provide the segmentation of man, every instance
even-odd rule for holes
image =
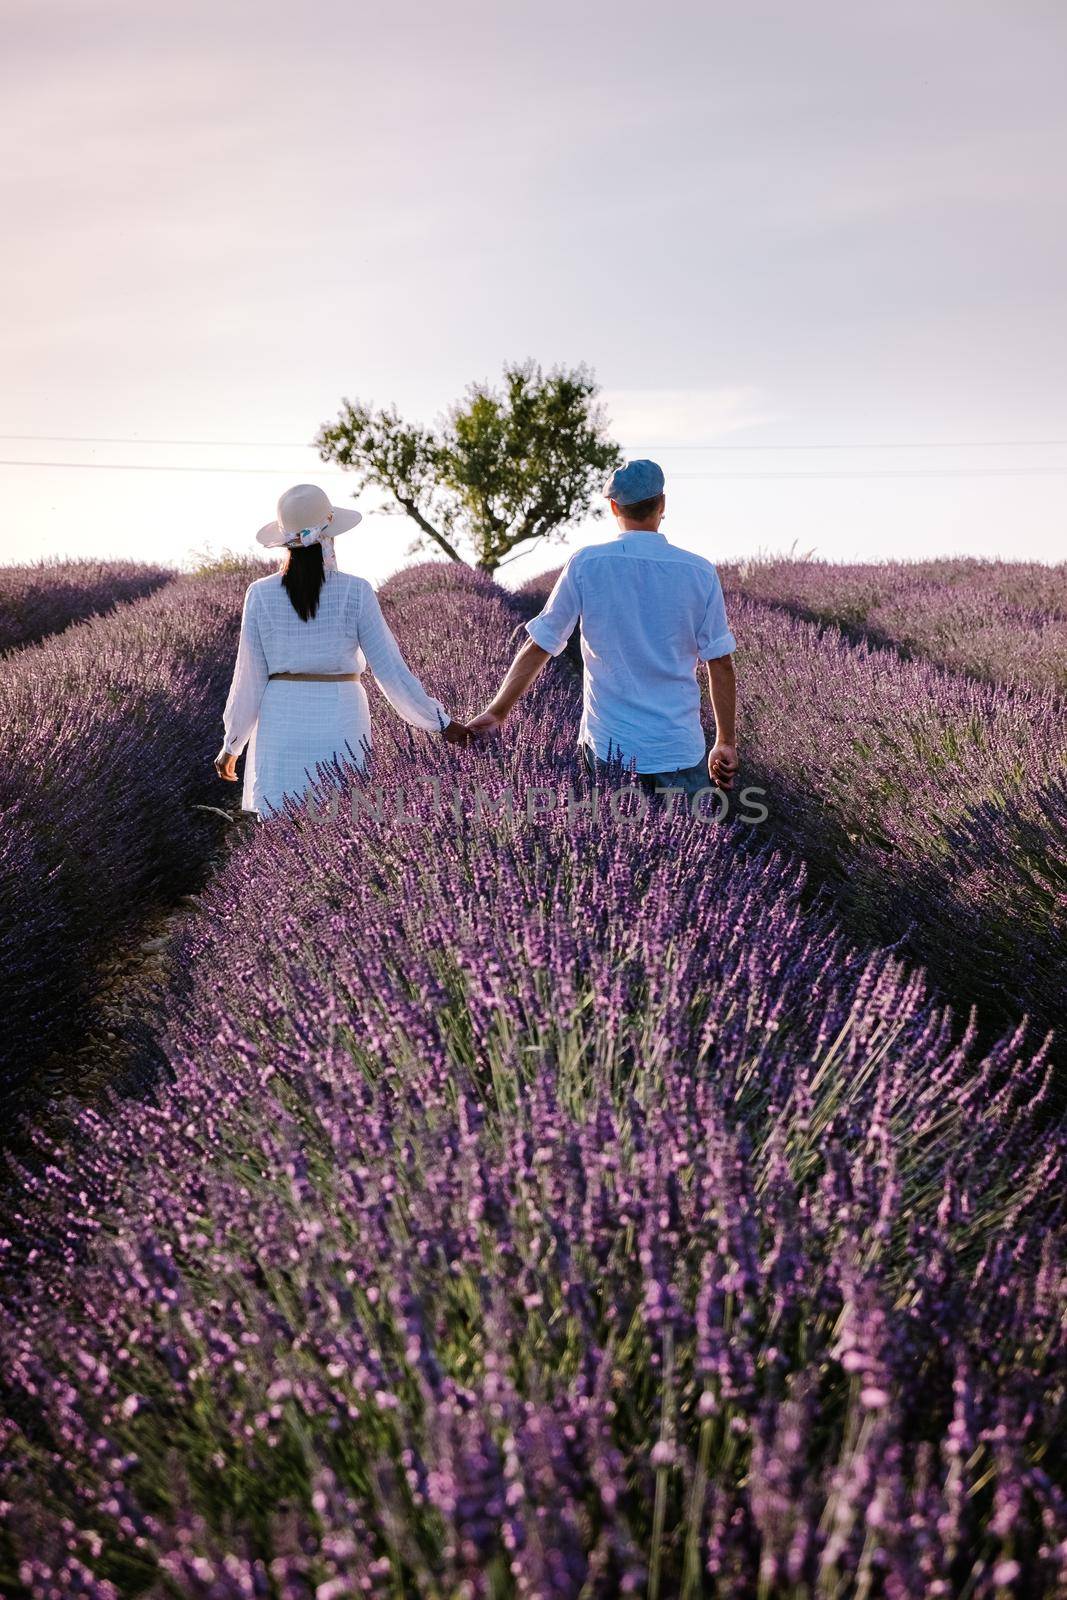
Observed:
[[[525,627],[530,637],[519,650],[493,700],[468,726],[482,736],[499,728],[520,698],[527,692],[550,656],[560,655],[579,620],[584,671],[584,704],[578,742],[589,771],[600,775],[612,758],[634,768],[644,792],[681,788],[690,798],[713,783],[731,789],[738,769],[735,726],[734,638],[728,626],[716,567],[702,557],[669,544],[659,529],[665,510],[664,475],[656,462],[636,459],[617,469],[604,489],[620,531],[613,541],[580,549],[568,560],[542,612]],[[706,742],[701,721],[697,663],[706,662],[717,740],[705,759]]]

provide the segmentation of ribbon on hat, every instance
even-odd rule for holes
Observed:
[[[327,535],[327,531],[333,519],[333,511],[322,525],[306,528],[286,537],[285,544],[286,549],[307,548],[316,544],[322,544],[324,565],[326,570],[336,570],[336,562],[333,538]]]

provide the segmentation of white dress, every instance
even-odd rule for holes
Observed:
[[[435,733],[446,726],[450,718],[438,701],[430,697],[406,664],[369,581],[335,570],[326,572],[315,617],[305,621],[296,613],[278,573],[256,581],[246,591],[235,671],[224,714],[224,748],[236,754],[246,748],[242,805],[262,816],[280,809],[285,797],[301,798],[315,778],[316,764],[337,760],[363,768],[370,741],[370,716],[366,692],[360,682],[271,681],[271,674],[286,672],[338,674],[364,671],[368,665],[384,695],[409,724]]]

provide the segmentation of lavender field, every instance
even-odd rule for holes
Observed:
[[[150,1021],[162,1061],[134,1092],[54,1106],[11,1164],[0,1250],[0,1593],[6,1596],[310,1600],[385,1597],[680,1597],[1042,1600],[1067,1588],[1067,1299],[1063,1242],[1067,1163],[1061,1044],[1067,844],[1061,634],[990,673],[985,649],[953,661],[923,585],[973,594],[979,582],[948,566],[925,575],[884,638],[840,614],[849,569],[763,593],[733,582],[745,783],[763,790],[763,823],[641,808],[637,791],[595,806],[573,760],[581,681],[567,659],[545,674],[496,744],[465,752],[408,732],[375,698],[375,768],[303,814],[256,828],[234,825],[226,855],[179,921]],[[70,1029],[93,1003],[65,987],[128,922],[143,885],[164,897],[202,855],[200,799],[243,582],[238,577],[164,593],[15,659],[5,726],[47,728],[48,745],[10,748],[13,886],[37,873],[48,894],[30,956],[19,951],[33,897],[5,913],[5,960],[23,961],[24,1037],[50,1009],[49,972]],[[430,563],[385,584],[382,603],[410,662],[460,715],[488,699],[545,580],[514,597],[468,570]],[[1056,579],[1004,567],[989,592],[1062,618]],[[68,728],[56,708],[106,638],[109,684]],[[125,788],[139,784],[139,817],[164,816],[150,846],[108,828]],[[24,799],[42,768],[51,774],[46,813]],[[58,646],[45,692],[34,654]],[[137,707],[123,744],[113,705]]]

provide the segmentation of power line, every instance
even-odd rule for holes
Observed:
[[[212,465],[174,465],[143,463],[103,462],[87,461],[83,462],[59,460],[41,461],[18,459],[0,459],[0,467],[38,467],[52,469],[66,469],[174,473],[225,473],[265,476],[285,476],[294,477],[303,471],[303,467],[288,469],[273,466],[251,467]],[[326,468],[327,472],[342,470]]]
[[[1019,440],[993,439],[976,440],[851,443],[775,444],[768,443],[710,444],[661,442],[641,445],[646,449],[661,451],[745,452],[820,451],[947,450],[984,448],[1059,448],[1067,446],[1066,439]],[[310,441],[191,439],[148,437],[30,435],[0,433],[0,441],[11,442],[108,444],[130,446],[258,448],[315,450],[316,446]]]
[[[0,442],[66,443],[169,446],[176,447],[217,447],[240,448],[315,449],[310,441],[225,440],[213,439],[174,439],[151,437],[85,436],[29,435],[23,434],[0,434]]]
[[[644,448],[659,451],[747,452],[810,451],[849,451],[854,452],[904,450],[946,450],[988,448],[1050,448],[1067,446],[1067,439],[1038,440],[913,441],[896,443],[836,444],[827,443],[805,444],[784,444],[752,443],[731,445],[723,444],[674,444],[664,443],[645,445]]]
[[[1067,475],[1066,465],[1058,467],[972,467],[897,469],[763,472],[759,471],[716,471],[671,473],[672,478],[684,480],[727,480],[748,479],[768,481],[779,479],[808,479],[936,478],[1010,476],[1014,477],[1057,476]],[[275,466],[257,468],[215,465],[171,465],[170,464],[50,460],[0,459],[0,467],[198,474],[230,474],[268,476],[296,476],[302,468],[283,469]],[[341,470],[327,468],[331,473]]]
[[[790,470],[775,472],[742,471],[706,472],[671,472],[670,480],[760,479],[766,481],[781,479],[907,479],[938,478],[1067,476],[1067,465],[1058,467],[1003,467],[887,469],[862,470],[798,471]]]

